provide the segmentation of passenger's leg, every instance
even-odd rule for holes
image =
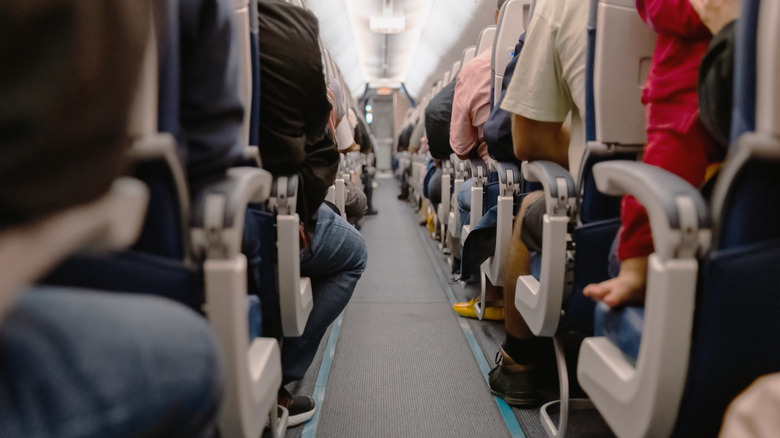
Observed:
[[[474,181],[473,178],[464,181],[457,195],[457,207],[459,211],[461,228],[465,225],[470,224],[471,200],[471,190]]]
[[[4,319],[0,329],[0,427],[3,436],[83,438],[124,437],[211,437],[221,393],[220,368],[215,337],[202,318],[176,303],[158,298],[78,291],[59,288],[46,288],[29,292]]]
[[[411,165],[406,168],[401,169],[401,193],[396,197],[400,200],[407,200],[409,195],[409,184],[408,179],[411,178]]]
[[[543,192],[533,192],[524,198],[514,224],[504,281],[505,325],[507,333],[505,341],[497,355],[497,366],[490,372],[489,383],[492,393],[502,398],[511,406],[532,406],[537,405],[535,364],[539,349],[539,343],[514,305],[516,284],[518,276],[530,274],[530,254],[523,237],[527,233],[523,232],[524,221],[530,223],[525,225],[538,228],[538,210],[540,203],[543,208]],[[529,208],[535,210],[529,213]],[[540,230],[534,230],[535,234]]]
[[[455,197],[458,204],[454,207],[458,209],[460,220],[459,226],[459,230],[463,228],[463,226],[470,223],[471,197],[471,188],[473,184],[473,179],[467,179],[462,185]],[[450,249],[453,257],[452,272],[452,276],[455,280],[460,278],[461,270],[460,261],[461,263],[461,248],[459,239],[450,239],[451,245]]]
[[[441,202],[442,198],[442,170],[437,168],[435,172],[429,180],[427,190],[429,199],[431,203],[434,208],[434,211],[438,211],[438,207]]]
[[[513,233],[508,254],[504,280],[505,326],[508,337],[513,337],[519,339],[530,339],[534,337],[515,305],[515,290],[518,277],[522,275],[527,275],[531,273],[529,251],[522,238],[522,228],[528,207],[543,196],[543,192],[539,191],[528,194],[523,200],[513,227]]]
[[[312,282],[314,305],[302,336],[295,338],[285,338],[282,350],[283,379],[285,383],[302,379],[314,357],[320,342],[329,325],[334,321],[343,310],[351,297],[357,283],[366,267],[367,253],[365,242],[357,230],[325,205],[319,208],[315,235],[310,247],[301,251],[301,275],[310,277]]]
[[[618,254],[621,261],[620,269],[617,277],[597,284],[588,285],[583,291],[584,295],[613,307],[629,304],[640,304],[644,302],[648,267],[648,255],[653,252],[653,243],[648,216],[643,206],[633,197],[625,196],[622,201],[621,218],[622,226]],[[681,177],[696,187],[702,186],[707,168],[711,161],[711,138],[700,122],[694,122],[687,132],[680,133],[670,130],[652,129],[647,132],[648,140],[643,158],[643,162],[660,167]]]
[[[366,197],[367,204],[367,208],[366,215],[375,215],[378,213],[376,209],[375,210],[372,203],[373,193],[373,189],[372,185],[373,179],[370,174],[366,170],[362,176],[363,190]]]

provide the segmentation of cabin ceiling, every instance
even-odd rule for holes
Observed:
[[[342,72],[354,97],[362,97],[366,84],[377,86],[397,86],[403,83],[411,96],[416,99],[461,57],[462,51],[466,46],[474,45],[481,29],[493,23],[497,0],[306,0],[307,6],[318,16],[322,39]],[[386,34],[373,33],[370,29],[371,16],[404,16],[405,28],[402,33]]]

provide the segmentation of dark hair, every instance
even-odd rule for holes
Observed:
[[[99,198],[125,166],[128,116],[148,29],[150,15],[147,0],[26,0],[0,3],[0,78],[0,228],[28,222],[63,209]]]

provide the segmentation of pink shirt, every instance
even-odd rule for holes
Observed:
[[[490,93],[492,78],[492,73],[490,65],[491,57],[491,50],[486,50],[464,66],[457,78],[453,102],[450,132],[450,144],[454,152],[461,158],[467,157],[476,146],[480,157],[487,163],[489,157],[487,145],[484,140],[483,127],[490,114]]]

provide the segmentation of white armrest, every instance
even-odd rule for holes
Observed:
[[[275,188],[270,204],[277,210],[276,220],[277,226],[277,259],[279,296],[283,335],[289,337],[300,336],[303,332],[313,305],[311,282],[309,278],[300,276],[300,221],[299,216],[295,211],[297,199],[297,175],[277,177]]]
[[[201,187],[193,187],[195,207],[191,219],[191,232],[193,252],[197,259],[204,255],[209,258],[231,258],[241,252],[245,214],[247,204],[264,202],[269,198],[272,182],[271,174],[265,170],[252,167],[236,167],[229,170],[224,178]]]
[[[225,394],[219,420],[220,431],[223,436],[253,438],[260,436],[265,426],[266,419],[275,415],[277,395],[282,382],[280,351],[276,340],[272,338],[258,338],[249,344],[246,279],[246,258],[242,253],[231,259],[210,259],[205,262],[204,267],[208,319],[220,339],[225,367]]]
[[[346,204],[346,188],[345,181],[341,178],[337,178],[334,183],[335,204],[341,213],[341,216],[346,219],[345,202]]]
[[[514,195],[519,192],[522,180],[519,169],[511,163],[497,163],[496,167],[498,173],[500,191],[497,204],[496,246],[492,257],[482,263],[482,270],[493,285],[498,286],[503,286],[503,273],[505,269],[511,239],[514,207]],[[486,292],[483,287],[482,294]]]
[[[470,224],[464,225],[461,234],[461,245],[465,242],[471,230],[482,219],[483,212],[484,187],[487,182],[489,172],[487,167],[481,159],[470,159],[471,172],[473,180],[473,184],[471,188],[471,199]]]
[[[255,339],[250,346],[248,337],[247,286],[247,263],[241,249],[246,208],[249,203],[259,203],[267,200],[271,192],[272,177],[266,170],[251,168],[230,168],[224,178],[194,189],[195,206],[191,220],[193,249],[197,258],[205,254],[204,273],[206,300],[205,307],[209,321],[220,339],[226,368],[225,379],[226,383],[224,405],[218,422],[223,435],[247,438],[259,436],[269,415],[276,415],[276,399],[281,380],[281,365],[278,344],[274,339]]]
[[[654,166],[626,161],[614,161],[595,165],[594,174],[599,190],[610,195],[632,194],[649,212],[656,252],[650,256],[645,304],[645,319],[637,363],[633,366],[618,348],[605,338],[587,338],[579,351],[578,380],[615,433],[622,437],[667,436],[672,432],[682,397],[688,366],[694,310],[698,264],[695,256],[703,242],[710,241],[709,218],[706,204],[697,190],[680,178]]]
[[[446,160],[442,172],[441,197],[438,213],[439,220],[442,224],[446,224],[450,209],[450,203],[451,199],[450,190],[452,186],[452,177],[453,169]]]
[[[532,331],[537,336],[553,336],[557,330],[561,312],[565,284],[568,225],[576,213],[577,190],[573,179],[568,171],[555,163],[542,161],[523,163],[523,174],[526,180],[543,183],[546,202],[546,213],[543,219],[542,263],[540,279],[538,281],[531,275],[519,276],[516,286],[515,305]]]

